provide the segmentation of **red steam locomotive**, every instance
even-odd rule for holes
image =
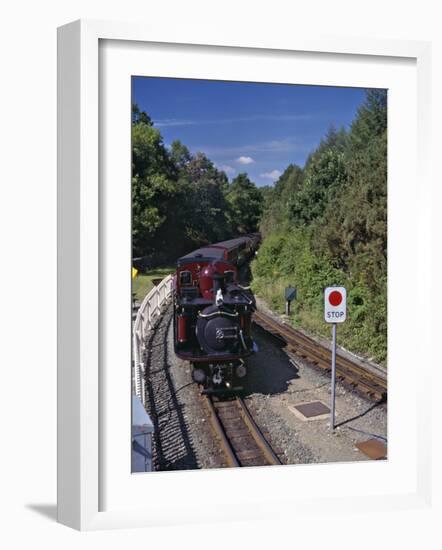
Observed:
[[[242,389],[242,383],[247,373],[246,358],[257,350],[251,335],[251,318],[256,306],[253,294],[238,282],[238,270],[254,255],[259,243],[259,234],[253,234],[200,248],[178,259],[176,273],[174,277],[174,345],[176,355],[192,364],[192,374],[194,381],[202,385],[205,393],[230,390],[235,391]]]

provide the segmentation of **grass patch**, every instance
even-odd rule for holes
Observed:
[[[148,293],[154,286],[153,279],[162,279],[175,271],[175,266],[166,266],[164,267],[159,267],[151,270],[146,273],[139,273],[132,281],[132,293],[135,293],[136,299],[141,302]]]

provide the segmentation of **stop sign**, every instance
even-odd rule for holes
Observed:
[[[324,294],[324,318],[327,323],[343,323],[346,319],[346,289],[343,287],[326,287]]]

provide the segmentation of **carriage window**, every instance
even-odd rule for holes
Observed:
[[[180,274],[180,284],[183,285],[190,285],[192,282],[192,276],[190,271],[181,271]]]

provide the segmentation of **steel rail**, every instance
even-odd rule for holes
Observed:
[[[287,344],[288,351],[306,359],[310,362],[325,370],[330,370],[331,351],[325,347],[294,328],[278,322],[266,314],[261,311],[254,312],[254,322],[281,339]],[[386,377],[371,371],[343,356],[340,354],[337,355],[337,370],[338,378],[359,389],[371,397],[377,399],[385,399],[387,396],[387,382]]]
[[[206,394],[203,399],[209,412],[209,417],[212,428],[219,439],[229,467],[239,467],[240,464],[235,455],[235,454],[222,426],[212,401]]]
[[[270,465],[281,465],[281,462],[274,452],[270,446],[259,428],[256,424],[247,407],[245,403],[241,398],[237,397],[236,402],[245,423],[249,429],[252,436],[262,451],[266,459]]]
[[[229,467],[239,467],[257,465],[281,465],[282,463],[272,449],[251,415],[245,403],[239,396],[230,401],[224,401],[218,402],[216,406],[209,395],[205,394],[201,396],[204,400],[210,415],[210,420],[213,431],[219,439]],[[248,449],[236,450],[233,440],[239,441],[244,439],[244,435],[241,432],[245,429],[251,438],[250,441],[253,441],[253,447]],[[237,412],[233,416],[229,416],[227,421],[222,419],[219,410],[220,405],[226,406],[224,410],[232,413]],[[243,459],[240,455],[245,452],[246,454],[251,452],[257,454],[258,463],[253,463],[254,458]],[[230,429],[226,427],[227,422],[233,423],[236,427]],[[231,402],[233,407],[228,406]]]

